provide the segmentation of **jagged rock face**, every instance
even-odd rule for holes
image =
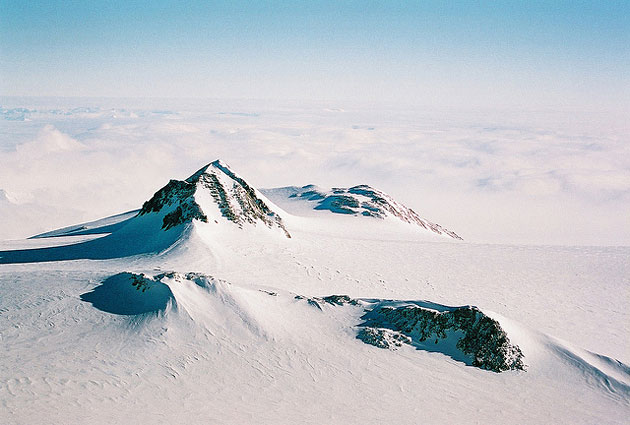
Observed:
[[[184,181],[172,180],[164,187],[154,194],[152,198],[144,204],[138,215],[161,211],[166,207],[173,210],[164,216],[162,228],[166,230],[172,227],[195,220],[208,222],[209,212],[204,210],[199,204],[195,196],[200,191],[207,191],[211,196],[222,217],[242,228],[245,223],[254,224],[260,221],[270,228],[277,227],[283,230],[286,236],[291,237],[283,223],[281,217],[271,210],[267,204],[257,196],[256,191],[241,178],[220,161],[215,161],[201,169]]]
[[[196,191],[196,185],[187,181],[170,180],[168,184],[155,193],[153,197],[144,203],[142,208],[138,214],[139,216],[154,212],[159,212],[165,207],[176,205],[175,209],[164,216],[163,221],[162,229],[167,230],[178,225],[197,219],[204,222],[208,222],[208,219],[194,199],[194,195]]]
[[[364,322],[359,325],[357,338],[368,344],[381,348],[395,350],[407,344],[423,350],[441,352],[472,366],[496,372],[511,370],[524,370],[523,354],[518,346],[510,343],[506,333],[497,321],[489,317],[477,308],[469,306],[457,307],[449,307],[421,301],[403,301],[368,299],[353,299],[346,295],[334,295],[323,297],[307,297],[296,294],[295,299],[305,301],[310,305],[324,312],[326,306],[350,306],[362,308]],[[426,308],[420,305],[431,306]]]
[[[463,334],[456,343],[456,348],[463,353],[472,357],[472,365],[480,368],[498,372],[509,370],[524,370],[523,355],[519,347],[510,343],[507,335],[498,322],[485,315],[477,308],[468,306],[440,312],[414,305],[413,306],[393,307],[388,306],[376,308],[362,317],[367,320],[361,326],[367,329],[361,331],[357,337],[367,343],[381,347],[388,348],[394,343],[402,341],[410,344],[435,341],[435,344],[446,338]]]
[[[457,234],[429,221],[422,218],[414,211],[397,202],[388,195],[367,185],[360,185],[349,188],[333,188],[329,193],[311,185],[300,188],[294,188],[294,193],[288,197],[293,198],[298,198],[318,203],[314,209],[319,210],[326,210],[339,214],[360,215],[373,218],[384,219],[389,216],[395,217],[405,222],[414,224],[438,234],[444,234],[456,239],[463,239]]]
[[[394,350],[401,347],[404,344],[412,344],[412,339],[409,337],[398,332],[393,331],[389,329],[366,327],[362,327],[357,334],[357,338],[368,344],[381,348]]]

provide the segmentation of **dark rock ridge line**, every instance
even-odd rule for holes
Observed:
[[[525,369],[523,353],[518,346],[511,343],[506,333],[497,321],[489,317],[477,308],[472,306],[450,307],[427,302],[362,299],[353,299],[346,295],[333,295],[325,297],[306,297],[296,294],[295,299],[306,300],[308,304],[322,311],[325,304],[336,306],[350,305],[355,306],[365,306],[364,322],[359,325],[357,338],[370,345],[394,350],[406,344],[422,350],[441,352],[469,365],[496,372]]]
[[[365,313],[360,317],[365,321],[359,325],[357,338],[368,344],[381,348],[395,349],[407,344],[423,350],[441,352],[469,365],[496,372],[511,370],[524,370],[523,355],[518,346],[512,344],[498,322],[492,319],[473,306],[449,307],[423,301],[399,301],[372,299],[354,299],[346,295],[333,295],[321,297],[309,297],[294,295],[294,300],[303,301],[323,312],[330,308],[346,307],[356,309]],[[81,299],[106,312],[123,315],[137,315],[165,312],[169,304],[177,310],[178,304],[170,285],[177,285],[189,281],[203,288],[216,290],[217,283],[229,283],[201,273],[181,273],[172,271],[157,274],[152,276],[141,273],[124,272],[112,275],[91,291],[81,295]],[[262,289],[256,290],[277,298],[279,293]],[[175,282],[164,282],[170,278]]]
[[[175,226],[189,222],[195,219],[204,222],[208,222],[208,216],[196,201],[194,196],[198,190],[206,190],[212,197],[223,217],[242,228],[244,223],[254,224],[258,221],[262,221],[268,228],[279,227],[289,239],[291,237],[284,225],[280,216],[270,209],[266,203],[258,197],[255,190],[220,161],[217,160],[201,169],[184,181],[172,180],[165,186],[155,193],[153,197],[144,204],[138,215],[140,216],[155,212],[159,212],[165,207],[176,205],[174,210],[165,215],[163,219],[162,229],[167,230]],[[226,175],[233,184],[226,187],[224,181]],[[219,174],[224,174],[223,180]]]
[[[298,300],[306,300],[308,304],[321,310],[323,305],[327,304],[339,306],[343,306],[345,304],[355,305],[359,305],[358,301],[350,298],[348,295],[334,295],[322,297],[305,297],[301,295],[296,295],[294,298]]]
[[[487,316],[476,307],[466,306],[443,311],[437,311],[414,305],[397,307],[378,307],[362,316],[365,321],[357,337],[367,343],[383,348],[389,348],[393,345],[398,347],[403,343],[421,346],[418,348],[424,348],[432,343],[436,344],[448,338],[458,338],[455,347],[465,355],[470,356],[472,366],[496,372],[524,369],[523,355],[519,347],[510,343],[506,333],[497,321]]]
[[[327,210],[337,214],[360,215],[379,219],[383,219],[390,215],[408,223],[417,225],[434,233],[447,235],[452,238],[462,240],[462,238],[454,232],[420,217],[415,211],[399,203],[383,192],[366,185],[360,185],[347,188],[334,188],[329,192],[325,192],[313,185],[308,185],[301,188],[290,187],[293,193],[288,198],[298,198],[317,203],[314,209],[319,210]]]
[[[194,197],[196,190],[196,185],[188,181],[170,180],[168,184],[156,192],[153,197],[144,203],[138,214],[140,216],[155,212],[159,212],[165,207],[178,204],[174,210],[164,216],[163,220],[162,229],[167,230],[178,225],[189,222],[195,219],[199,220],[203,222],[208,222],[208,218],[203,212],[200,206],[195,202]]]

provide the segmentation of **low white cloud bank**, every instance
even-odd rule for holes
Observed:
[[[491,117],[478,114],[447,114],[321,105],[306,107],[217,102],[203,105],[179,105],[175,108],[111,108],[81,105],[53,108],[21,107],[0,109],[0,123],[5,129],[0,139],[0,235],[0,239],[20,237],[137,208],[171,178],[185,178],[206,163],[220,157],[257,187],[314,184],[325,186],[345,186],[366,183],[382,189],[431,220],[454,230],[470,241],[508,243],[626,245],[630,242],[630,149],[627,128],[567,119],[554,120],[551,116],[495,114]]]

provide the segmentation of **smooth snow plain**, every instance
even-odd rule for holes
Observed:
[[[149,240],[154,253],[138,253],[139,241],[131,239],[126,252],[118,239],[93,235],[60,236],[2,243],[0,257],[9,250],[71,244],[91,238],[96,247],[108,239],[122,257],[0,265],[0,422],[4,424],[73,423],[441,423],[625,423],[630,415],[630,351],[628,342],[630,270],[629,247],[577,247],[488,245],[456,241],[401,222],[310,211],[281,197],[268,202],[282,217],[292,238],[259,224],[239,228],[227,222],[192,223],[172,228]],[[363,310],[360,306],[325,306],[320,310],[295,296],[325,296],[335,294],[371,300],[423,300],[452,306],[475,305],[502,324],[512,342],[522,349],[527,370],[496,373],[469,366],[441,353],[420,350],[404,345],[397,350],[379,349],[356,338]],[[155,276],[172,270],[181,274],[163,276],[148,298],[120,310],[120,304],[141,293],[119,285],[125,271]],[[180,277],[191,271],[211,276],[192,280]],[[142,237],[136,227],[126,235]],[[88,233],[100,224],[85,225]],[[116,218],[101,222],[111,227]]]

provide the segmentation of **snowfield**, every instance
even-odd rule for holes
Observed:
[[[0,255],[0,424],[86,423],[400,423],[534,423],[615,424],[627,422],[630,412],[630,351],[627,335],[630,321],[630,247],[579,247],[488,245],[465,242],[392,215],[339,213],[284,190],[257,191],[222,162],[215,161],[184,181],[175,181],[156,193],[140,210],[39,235],[34,240],[1,242]]]

